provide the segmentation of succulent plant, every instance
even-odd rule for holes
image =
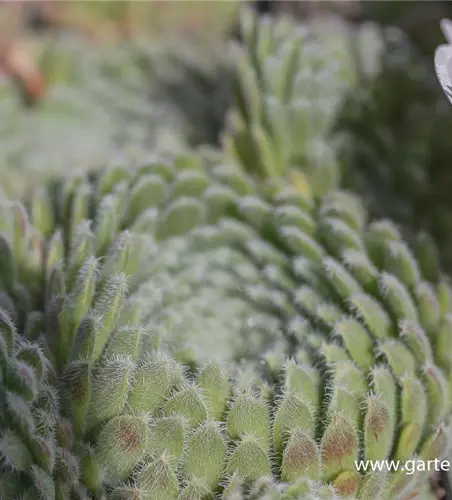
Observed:
[[[243,44],[237,50],[237,89],[236,104],[229,114],[223,142],[230,160],[257,177],[285,177],[300,189],[308,186],[318,195],[338,186],[360,194],[372,218],[388,217],[401,226],[404,237],[413,244],[420,229],[434,238],[440,252],[443,265],[449,271],[451,267],[451,234],[450,177],[449,172],[451,117],[449,105],[435,76],[431,59],[426,63],[404,33],[395,28],[364,24],[357,28],[335,18],[324,21],[312,20],[307,26],[282,18],[257,20],[246,12],[242,19]]]
[[[38,191],[23,204],[3,200],[0,221],[1,342],[0,497],[11,499],[138,499],[146,500],[199,499],[404,499],[416,494],[428,499],[428,473],[359,473],[354,460],[441,458],[448,452],[451,380],[452,290],[438,269],[434,246],[425,241],[412,251],[390,221],[369,222],[359,197],[337,189],[318,197],[303,194],[281,180],[259,184],[235,167],[208,164],[201,155],[170,159],[151,158],[136,166],[116,162],[99,173],[75,175]]]
[[[114,46],[97,45],[76,37],[53,37],[47,43],[40,42],[39,64],[48,81],[48,92],[34,109],[24,109],[9,81],[0,81],[0,111],[2,118],[0,125],[0,181],[3,189],[15,196],[22,196],[28,187],[34,183],[60,175],[66,164],[89,168],[107,163],[114,149],[134,149],[182,151],[186,146],[185,135],[188,128],[176,106],[165,100],[160,88],[162,84],[150,70],[144,71],[140,65],[145,53],[147,66],[160,65],[164,56],[150,51],[148,46],[139,53],[129,44],[124,42]]]
[[[338,187],[358,193],[372,218],[388,218],[400,225],[402,236],[415,246],[419,240],[434,238],[444,266],[449,270],[451,255],[448,158],[451,119],[448,106],[438,102],[439,84],[400,30],[368,24],[356,28],[334,17],[325,21],[312,20],[308,26],[283,18],[264,18],[259,21],[245,10],[242,19],[243,45],[238,49],[238,91],[224,140],[229,159],[258,178],[285,178],[299,190],[309,189],[316,195]],[[301,101],[308,112],[304,114],[299,108]],[[275,116],[274,109],[280,109],[280,115]],[[336,65],[330,64],[334,53]],[[314,148],[318,157],[309,154]],[[286,95],[281,95],[281,89],[287,89]],[[290,117],[299,121],[296,127]]]
[[[355,28],[336,17],[311,21],[307,24],[298,24],[286,17],[267,17],[259,18],[245,10],[241,17],[243,44],[232,48],[237,67],[236,103],[228,116],[223,142],[231,160],[241,165],[249,172],[260,177],[285,177],[300,185],[301,171],[315,193],[321,194],[338,185],[341,173],[338,147],[342,138],[333,134],[345,100],[349,93],[359,89],[361,71],[370,77],[378,73],[381,42],[379,31],[371,25]]]

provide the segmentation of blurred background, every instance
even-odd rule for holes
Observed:
[[[343,186],[363,193],[373,217],[390,217],[409,231],[427,231],[441,244],[444,264],[452,268],[452,144],[452,109],[443,94],[434,74],[433,55],[435,48],[445,41],[438,25],[441,18],[452,17],[452,1],[283,1],[160,1],[144,2],[122,1],[35,1],[0,2],[0,187],[8,193],[22,194],[33,181],[68,169],[93,167],[107,163],[115,151],[134,156],[149,151],[175,152],[198,147],[217,148],[221,143],[228,112],[235,104],[236,62],[229,49],[231,40],[239,41],[238,12],[245,4],[263,16],[288,16],[303,26],[321,25],[323,19],[333,20],[345,34],[372,27],[360,46],[361,64],[373,64],[372,77],[359,74],[352,92],[344,96],[331,135],[347,138],[341,151]],[[320,33],[320,43],[329,33]]]

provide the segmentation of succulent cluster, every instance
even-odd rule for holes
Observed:
[[[350,26],[338,18],[314,21],[305,25],[296,23],[290,18],[264,18],[258,21],[252,14],[241,16],[243,45],[234,48],[234,58],[237,62],[236,104],[227,117],[227,125],[223,140],[230,160],[243,166],[251,173],[263,177],[286,177],[300,185],[300,170],[308,178],[310,187],[316,194],[321,194],[338,185],[340,178],[340,161],[338,146],[342,143],[340,135],[332,137],[346,97],[358,88],[361,72],[371,79],[379,70],[379,59],[382,42],[380,33],[370,24],[358,29]],[[297,171],[297,180],[293,179],[293,173]]]
[[[374,220],[365,208],[368,201],[344,189],[341,168],[345,138],[330,139],[347,93],[356,87],[359,72],[380,49],[379,37],[359,64],[345,45],[376,34],[372,29],[352,34],[337,24],[307,29],[297,28],[286,19],[257,21],[245,12],[242,31],[249,48],[238,53],[238,98],[224,135],[224,151],[118,159],[102,170],[74,172],[32,191],[23,202],[0,198],[0,500],[278,500],[397,499],[430,498],[430,471],[358,470],[357,461],[440,459],[450,455],[450,428],[452,409],[452,286],[442,272],[437,247],[425,234],[407,242],[402,229],[388,219]],[[384,129],[362,128],[362,144],[355,133],[351,153],[357,154],[367,137]],[[348,130],[359,121],[352,111]],[[329,63],[334,54],[339,62],[335,68]],[[370,64],[367,75],[378,71]]]
[[[114,46],[93,44],[79,37],[57,36],[36,43],[37,62],[47,81],[48,93],[39,105],[32,109],[24,109],[9,80],[0,80],[0,182],[3,190],[20,197],[30,185],[62,174],[66,165],[89,168],[107,163],[114,150],[183,151],[190,141],[210,140],[207,130],[213,126],[198,122],[207,122],[206,112],[196,116],[186,101],[197,101],[199,109],[199,95],[204,95],[209,84],[205,83],[213,69],[212,59],[196,53],[188,48],[180,58],[190,58],[190,70],[180,64],[173,47],[162,46],[147,42],[123,42]],[[186,99],[175,95],[181,85],[185,85]]]
[[[306,25],[284,18],[264,18],[258,22],[252,17],[243,16],[242,21],[242,37],[245,42],[233,53],[237,63],[237,80],[236,103],[229,114],[224,139],[224,145],[230,159],[254,175],[287,177],[290,182],[306,189],[305,177],[316,194],[340,185],[361,195],[372,217],[387,217],[401,225],[406,238],[411,238],[420,228],[434,237],[440,249],[443,264],[449,271],[451,264],[451,220],[449,167],[451,118],[449,104],[443,95],[434,72],[431,58],[426,63],[404,33],[396,28],[365,24],[357,27],[335,17],[322,21],[312,20]]]
[[[428,473],[378,472],[367,474],[357,471],[354,460],[441,458],[448,452],[451,380],[452,290],[438,270],[434,248],[427,240],[411,251],[389,220],[369,223],[359,199],[348,192],[334,189],[321,197],[309,197],[280,180],[258,184],[233,166],[208,164],[201,156],[186,156],[171,160],[151,159],[137,166],[115,163],[100,173],[77,175],[31,195],[25,206],[4,200],[1,209],[0,271],[1,293],[1,499],[139,499],[147,500],[262,499],[405,498],[417,494],[428,499]]]

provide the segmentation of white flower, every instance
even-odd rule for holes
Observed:
[[[452,104],[452,21],[445,19],[441,20],[441,28],[448,43],[439,46],[436,50],[434,60],[436,74],[444,92]]]

